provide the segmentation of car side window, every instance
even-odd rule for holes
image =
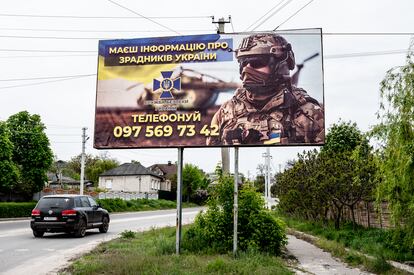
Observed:
[[[81,197],[82,207],[90,207],[90,205],[89,201],[87,197]]]
[[[75,197],[75,207],[82,207],[82,205],[80,197]]]
[[[94,199],[90,197],[88,197],[88,199],[90,203],[90,204],[92,207],[96,207],[98,205]]]

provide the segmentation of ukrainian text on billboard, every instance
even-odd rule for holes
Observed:
[[[200,35],[99,41],[99,51],[95,122],[94,147],[99,149],[122,148],[195,147],[308,145],[322,145],[324,141],[324,121],[322,45],[320,28],[279,32]]]

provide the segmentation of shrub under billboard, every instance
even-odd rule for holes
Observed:
[[[276,32],[201,35],[113,40],[99,41],[98,79],[97,84],[94,147],[99,149],[122,148],[197,147],[315,145],[324,145],[324,121],[322,43],[320,29],[307,29]]]

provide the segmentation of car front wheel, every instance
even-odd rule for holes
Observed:
[[[33,233],[34,237],[38,238],[43,237],[43,236],[45,232],[41,231],[33,230]]]
[[[107,233],[109,226],[109,221],[108,217],[103,217],[102,224],[99,228],[99,232],[102,233]]]

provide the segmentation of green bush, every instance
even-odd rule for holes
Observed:
[[[224,176],[219,179],[219,183],[212,192],[208,202],[208,209],[197,216],[194,223],[184,235],[182,247],[190,251],[203,251],[209,253],[221,253],[231,251],[233,244],[233,226],[234,222],[233,209],[233,178]],[[264,202],[260,195],[251,187],[242,187],[239,195],[238,228],[238,246],[241,251],[253,251],[268,252],[278,256],[281,251],[281,247],[286,244],[286,237],[284,227],[284,223],[280,220],[272,216],[264,207]]]
[[[125,200],[118,198],[114,198],[116,199],[101,199],[97,200],[97,203],[101,205],[102,207],[106,209],[110,212],[122,212],[127,210],[128,208],[127,204]]]
[[[28,217],[31,215],[31,211],[35,208],[36,204],[36,202],[1,202],[0,205],[0,218],[4,218],[23,217]]]
[[[120,233],[121,237],[121,238],[128,239],[132,239],[136,237],[136,233],[130,230],[125,230]]]

